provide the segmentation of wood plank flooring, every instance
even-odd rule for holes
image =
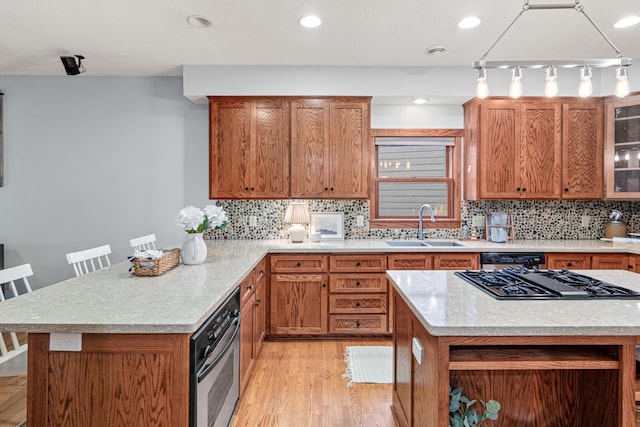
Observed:
[[[239,403],[231,423],[232,427],[258,426],[301,427],[345,427],[350,426],[389,427],[396,426],[390,411],[392,384],[358,384],[348,387],[348,380],[341,377],[345,370],[344,353],[347,345],[381,345],[390,344],[390,340],[382,341],[312,340],[281,340],[265,342],[246,389]]]
[[[21,422],[26,419],[26,411],[27,393],[26,376],[15,376],[13,377],[0,377],[0,427],[16,427]]]

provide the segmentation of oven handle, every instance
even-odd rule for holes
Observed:
[[[236,337],[238,336],[240,328],[240,318],[236,317],[232,322],[231,326],[225,333],[221,341],[209,355],[205,363],[197,373],[198,383],[211,371],[224,355],[231,346]],[[223,346],[225,347],[220,350],[217,350]]]

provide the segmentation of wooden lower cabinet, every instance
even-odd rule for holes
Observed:
[[[473,270],[478,269],[479,263],[479,255],[476,253],[450,253],[446,254],[433,254],[433,270],[463,270],[468,269]]]
[[[327,292],[328,274],[272,274],[270,287],[271,291],[270,332],[274,335],[322,335],[327,333]]]
[[[591,268],[591,258],[589,254],[554,253],[546,253],[546,267],[550,269],[587,269]]]
[[[240,335],[240,393],[242,394],[247,384],[254,364],[260,353],[261,348],[266,335],[266,312],[267,302],[266,293],[267,289],[266,262],[266,257],[258,265],[248,277],[244,280],[240,286],[241,292],[241,312]]]
[[[623,269],[635,272],[635,261],[633,255],[619,254],[595,254],[591,256],[591,269]]]
[[[189,334],[82,334],[82,352],[49,351],[49,333],[29,333],[28,339],[29,344],[27,414],[30,426],[44,427],[71,426],[164,426],[187,427],[189,423]]]
[[[398,426],[433,427],[445,427],[449,425],[448,400],[448,388],[462,387],[464,395],[471,399],[496,400],[502,404],[498,419],[488,424],[497,427],[530,426],[535,427],[562,426],[580,426],[627,427],[635,425],[635,336],[432,336],[400,296],[395,296],[394,359],[394,376],[392,410]],[[421,362],[411,353],[414,339],[423,348]],[[580,403],[589,402],[587,411],[579,410]]]

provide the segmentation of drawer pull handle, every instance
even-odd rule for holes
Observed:
[[[247,284],[246,289],[251,290],[252,289],[252,285],[248,285]]]
[[[254,305],[256,307],[258,307],[260,304],[261,300],[259,299],[257,299]]]
[[[263,269],[259,270],[260,275],[261,274],[264,274],[265,273],[264,269]]]

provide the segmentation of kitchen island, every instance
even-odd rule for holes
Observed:
[[[0,311],[0,330],[29,333],[28,417],[30,425],[39,427],[59,425],[188,425],[188,338],[252,272],[265,256],[272,254],[350,254],[367,253],[384,254],[411,253],[476,253],[484,251],[524,252],[528,251],[623,254],[640,254],[639,249],[600,241],[521,241],[511,244],[499,244],[482,241],[463,242],[465,246],[447,247],[393,247],[380,240],[353,240],[294,244],[284,240],[206,241],[209,252],[205,264],[192,266],[181,265],[157,277],[137,277],[130,274],[128,261],[117,263],[106,269],[51,285],[15,299],[4,302]],[[73,334],[71,340],[81,340],[81,351],[62,351],[69,337],[51,334]],[[53,337],[58,341],[58,347],[49,348]],[[629,325],[620,325],[626,332]]]
[[[633,426],[635,403],[635,346],[640,336],[640,300],[531,300],[501,301],[493,298],[450,272],[436,271],[387,271],[388,276],[393,285],[395,298],[394,341],[395,352],[394,415],[400,426],[448,426],[448,387],[463,387],[463,393],[471,399],[498,400],[502,406],[498,420],[491,426]],[[612,270],[589,270],[580,272],[608,282],[640,290],[640,275],[631,272]]]

